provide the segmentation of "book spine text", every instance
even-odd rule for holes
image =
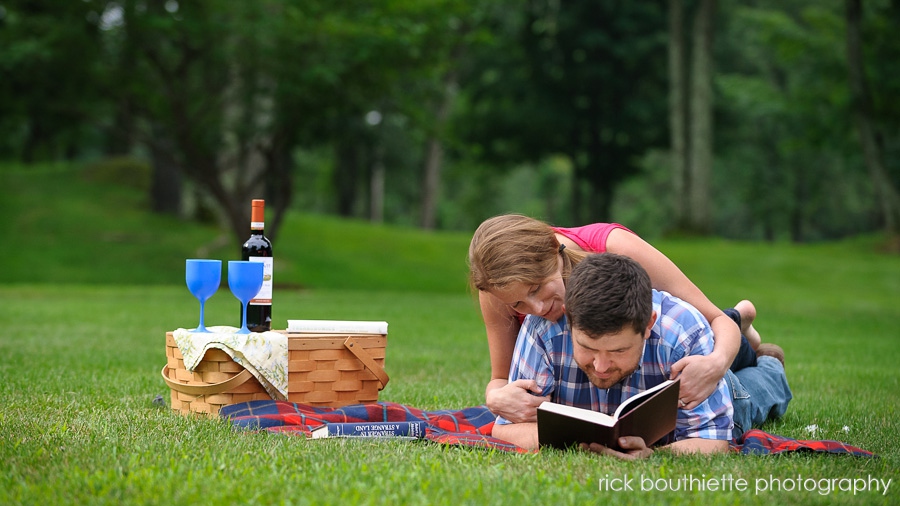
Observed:
[[[321,428],[313,431],[313,437],[325,437],[360,437],[369,438],[392,437],[423,438],[425,434],[425,421],[413,421],[411,422],[373,422],[351,423],[329,423]]]

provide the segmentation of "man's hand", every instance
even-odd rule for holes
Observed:
[[[672,365],[670,379],[681,378],[679,390],[679,409],[692,409],[707,399],[715,390],[718,383],[722,378],[727,370],[727,366],[723,367],[717,355],[702,356],[698,355],[692,355],[681,359]]]
[[[537,407],[543,402],[549,400],[549,396],[540,396],[541,390],[533,379],[520,379],[501,387],[489,391],[486,397],[486,404],[493,414],[500,416],[513,423],[537,422]]]
[[[603,445],[596,443],[589,443],[591,444],[582,443],[581,448],[588,451],[599,454],[612,456],[624,460],[635,460],[641,458],[647,458],[653,454],[653,450],[647,447],[643,439],[639,437],[629,436],[619,438],[618,444],[624,451],[622,452],[611,449]]]

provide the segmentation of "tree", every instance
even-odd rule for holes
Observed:
[[[427,137],[422,143],[430,146],[427,159],[423,162],[407,149],[403,156],[416,159],[417,172],[413,177],[420,182],[422,225],[434,226],[433,211],[439,190],[441,158],[445,124],[451,112],[455,75],[454,49],[460,44],[460,29],[473,6],[458,0],[431,0],[427,1],[394,1],[372,6],[365,2],[336,5],[325,1],[318,8],[301,1],[291,7],[289,18],[292,30],[307,35],[285,52],[281,61],[288,63],[282,81],[287,95],[282,110],[290,111],[290,116],[310,118],[309,126],[302,125],[298,133],[299,145],[311,147],[317,144],[329,144],[334,153],[335,167],[332,184],[337,194],[336,211],[343,216],[360,215],[364,198],[368,195],[370,217],[379,217],[384,194],[375,191],[383,180],[385,192],[397,191],[403,168],[392,162],[398,157],[388,149],[394,144],[388,141],[384,132],[391,130],[396,119],[407,121],[406,135]],[[377,125],[365,121],[371,112],[381,118]]]
[[[713,160],[713,67],[712,46],[714,33],[716,0],[701,0],[697,6],[691,31],[690,72],[684,72],[688,66],[686,55],[683,5],[681,0],[672,0],[669,5],[670,140],[672,155],[672,173],[676,220],[679,228],[703,234],[710,233],[712,224],[711,195],[710,191]]]
[[[398,79],[400,94],[393,90],[382,99],[382,107],[389,104],[394,113],[410,120],[409,126],[421,144],[422,156],[418,177],[419,211],[418,224],[425,229],[434,229],[438,224],[438,206],[440,202],[446,151],[446,145],[453,143],[450,125],[453,120],[460,86],[460,76],[465,56],[470,47],[480,45],[485,34],[479,26],[485,14],[486,2],[454,0],[419,0],[406,7],[403,14],[412,25],[407,27],[403,40],[417,48],[417,59],[401,63]],[[377,153],[376,164],[383,156]],[[384,151],[383,141],[377,149]],[[418,52],[423,48],[427,48],[426,52]],[[426,53],[428,58],[421,59]]]
[[[684,9],[683,0],[669,0],[669,29],[668,52],[669,87],[669,122],[672,176],[673,210],[675,222],[679,227],[685,227],[688,204],[686,188],[687,182],[686,172],[689,162],[687,147],[688,140],[687,87],[687,74],[685,70]]]
[[[121,29],[126,32],[129,52],[133,51],[136,60],[131,80],[123,83],[121,96],[125,96],[141,119],[137,133],[138,141],[147,147],[155,163],[154,188],[157,198],[168,193],[180,199],[179,174],[183,175],[214,202],[236,241],[244,239],[249,219],[249,199],[261,195],[264,178],[263,170],[256,161],[266,159],[260,152],[270,148],[271,142],[259,136],[259,130],[243,128],[265,120],[267,109],[261,105],[266,93],[257,87],[262,77],[252,55],[252,47],[258,47],[259,41],[254,32],[261,11],[214,0],[202,2],[149,4],[142,10],[127,8]]]
[[[691,96],[690,104],[691,118],[689,181],[688,189],[689,201],[689,209],[688,216],[691,228],[705,234],[711,231],[710,191],[713,160],[713,117],[712,112],[714,99],[712,86],[713,72],[712,47],[716,1],[712,0],[701,0],[696,14],[693,37]]]
[[[98,57],[101,48],[100,17],[94,6],[84,2],[56,2],[45,0],[13,0],[0,5],[0,100],[0,155],[17,157],[26,163],[49,160],[74,159],[91,135],[91,126],[100,122],[104,109],[102,96],[96,86]]]
[[[267,225],[267,234],[276,237],[284,212],[293,201],[293,153],[298,146],[330,145],[334,151],[338,212],[349,217],[359,206],[359,196],[375,150],[372,130],[364,124],[365,113],[398,91],[399,76],[413,67],[431,65],[421,50],[419,16],[437,18],[435,10],[421,13],[419,3],[394,2],[376,9],[357,1],[337,6],[325,1],[262,2],[238,3],[221,0],[206,0],[181,4],[155,4],[125,20],[124,26],[137,58],[130,95],[141,119],[140,140],[154,156],[157,176],[173,166],[215,203],[237,242],[246,234],[250,198],[262,196],[269,200],[274,217]]]
[[[437,207],[440,194],[440,184],[444,154],[443,139],[448,121],[456,98],[458,87],[458,72],[452,60],[457,60],[459,56],[451,57],[451,67],[445,72],[441,82],[444,91],[434,112],[434,127],[429,130],[428,139],[426,143],[421,205],[421,227],[425,229],[435,229]],[[458,47],[453,53],[458,53]]]
[[[845,0],[847,31],[847,60],[852,98],[853,113],[861,146],[872,184],[877,195],[886,235],[891,246],[896,251],[900,251],[900,194],[890,177],[884,162],[883,134],[873,121],[874,107],[869,85],[864,69],[861,31],[862,5],[861,0]]]
[[[852,102],[847,77],[845,12],[833,4],[795,0],[785,1],[760,1],[751,6],[736,2],[729,4],[723,23],[716,86],[722,98],[718,106],[717,152],[720,175],[716,188],[719,224],[735,237],[776,239],[785,237],[795,241],[831,239],[875,229],[878,222],[875,191],[867,177],[853,130]],[[888,52],[890,47],[899,48],[892,37],[886,37],[871,49]],[[887,57],[869,61],[869,69],[889,69]],[[881,74],[876,90],[889,89],[892,72]],[[880,126],[898,125],[896,115],[884,114]],[[889,33],[887,18],[882,28],[874,33]],[[882,108],[892,100],[881,101]]]
[[[637,159],[647,148],[664,143],[665,123],[660,121],[665,112],[665,13],[660,2],[581,1],[552,3],[533,1],[523,11],[508,5],[498,22],[499,30],[507,30],[511,37],[499,39],[493,50],[480,53],[478,65],[468,80],[469,108],[465,123],[469,140],[486,160],[509,165],[522,162],[536,163],[550,155],[565,154],[573,165],[572,217],[578,222],[609,220],[613,192],[619,183],[638,172]]]

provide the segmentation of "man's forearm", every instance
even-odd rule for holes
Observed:
[[[514,424],[495,424],[492,432],[492,436],[509,442],[526,449],[532,450],[538,448],[537,423],[516,423]]]
[[[719,453],[723,453],[727,451],[729,447],[728,441],[724,440],[716,440],[697,438],[687,438],[673,443],[664,447],[669,449],[674,453],[678,454],[699,453],[706,454]]]

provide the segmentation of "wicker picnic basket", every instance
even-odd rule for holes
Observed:
[[[192,372],[185,368],[182,354],[175,342],[172,331],[166,334],[166,350],[167,362],[162,371],[162,377],[171,390],[171,401],[172,409],[184,413],[200,413],[216,416],[220,408],[226,405],[255,400],[272,399],[261,384],[247,369],[237,363],[223,350],[210,348]]]
[[[379,393],[390,380],[383,367],[387,340],[386,335],[288,334],[288,401],[316,406],[337,407],[351,404],[377,402]],[[218,349],[208,349],[194,371],[187,371],[172,332],[166,334],[167,365],[162,368],[162,377],[171,390],[172,409],[184,413],[201,413],[216,416],[220,408],[230,404],[271,398],[259,381],[242,366],[234,362],[228,354]]]
[[[377,402],[379,393],[390,379],[384,369],[387,335],[339,334],[288,334],[288,401],[310,405],[334,407],[352,404]]]

